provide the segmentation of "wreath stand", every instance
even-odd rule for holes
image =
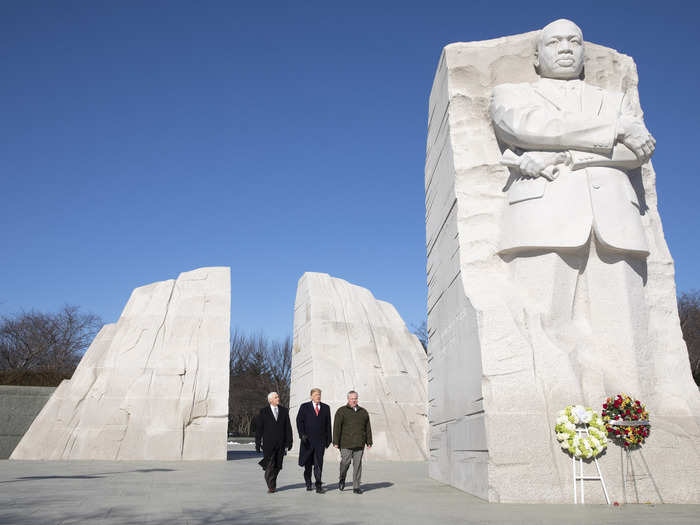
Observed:
[[[627,495],[627,485],[631,480],[635,493],[636,502],[639,503],[639,495],[637,489],[637,478],[643,477],[644,473],[636,474],[634,470],[634,466],[631,455],[632,451],[629,448],[621,447],[621,464],[622,478],[623,500],[626,504],[628,502]],[[628,421],[620,420],[610,421],[610,426],[650,426],[650,422],[646,420]],[[648,476],[651,481],[657,495],[661,503],[664,503],[663,499],[656,484],[640,447],[639,451],[641,460]]]
[[[577,458],[572,454],[573,486],[574,504],[579,504],[579,498],[578,494],[580,490],[580,503],[585,505],[585,492],[584,481],[600,481],[602,486],[606,501],[609,506],[611,503],[599,464],[596,457],[592,459],[596,467],[598,476],[584,476],[583,469],[584,462],[582,457]],[[579,437],[589,437],[588,425],[584,424],[583,428],[577,428],[576,431]],[[576,463],[578,460],[578,475]]]

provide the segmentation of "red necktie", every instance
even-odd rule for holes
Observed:
[[[315,406],[315,412],[318,417],[319,412],[319,408],[317,404],[313,405]]]

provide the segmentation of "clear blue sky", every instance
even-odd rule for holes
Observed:
[[[692,160],[700,145],[698,92],[699,8],[690,2],[580,2],[577,9],[560,2],[222,2],[94,2],[5,0],[0,18],[0,146],[1,186],[0,315],[24,309],[55,310],[69,302],[115,322],[133,288],[202,266],[225,265],[232,267],[232,325],[278,337],[291,334],[296,283],[304,271],[326,272],[370,289],[375,296],[393,303],[408,324],[424,320],[426,298],[423,176],[428,97],[441,48],[450,42],[480,40],[537,29],[555,18],[569,17],[581,25],[587,40],[613,47],[636,58],[647,125],[658,141],[655,164],[663,225],[676,265],[678,289],[684,291],[700,288],[697,200],[698,168]]]

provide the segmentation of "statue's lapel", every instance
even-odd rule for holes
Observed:
[[[549,79],[540,79],[540,81],[536,83],[534,90],[540,97],[554,106],[558,111],[563,111],[566,106],[566,102],[564,101],[561,93]]]
[[[589,115],[600,115],[604,108],[605,98],[605,92],[601,89],[583,82],[577,83],[580,87],[579,93],[580,99],[579,105],[574,101],[565,99],[566,94],[559,88],[557,82],[546,79],[542,79],[535,85],[535,92],[543,99],[560,111],[580,111],[584,114]],[[571,91],[568,96],[572,96]]]
[[[583,82],[582,85],[582,99],[581,103],[582,107],[582,112],[587,115],[600,115],[603,110],[603,106],[605,101],[605,91],[602,89]]]

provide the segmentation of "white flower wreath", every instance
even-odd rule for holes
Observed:
[[[607,431],[601,416],[590,408],[579,405],[570,405],[563,410],[559,411],[555,427],[557,438],[562,448],[575,457],[589,459],[598,456],[607,446]],[[577,426],[588,425],[588,435],[576,432]]]

